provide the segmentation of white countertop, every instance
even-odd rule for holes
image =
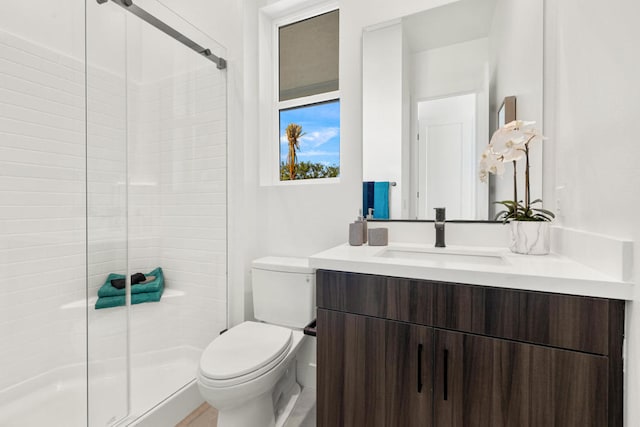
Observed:
[[[344,244],[316,254],[309,258],[311,267],[321,269],[440,281],[476,285],[616,299],[627,300],[633,299],[633,284],[618,280],[564,256],[553,254],[541,256],[514,254],[507,249],[491,247],[473,247],[451,246],[436,249],[443,252],[463,253],[471,251],[477,254],[501,257],[504,262],[500,265],[494,265],[457,261],[426,259],[385,258],[380,255],[390,248],[405,250],[434,250],[432,245],[390,242],[389,246],[352,246]]]

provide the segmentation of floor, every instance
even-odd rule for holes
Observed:
[[[291,413],[285,423],[283,427],[316,427],[316,390],[312,388],[307,387],[302,389],[302,392]]]
[[[195,410],[179,423],[176,427],[217,427],[217,422],[218,414],[217,410],[206,403],[204,403]]]
[[[316,394],[314,389],[304,388],[298,400],[284,426],[285,427],[316,427]],[[179,423],[176,427],[216,427],[218,415],[217,410],[206,403],[204,403]]]

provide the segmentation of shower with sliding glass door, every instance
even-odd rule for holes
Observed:
[[[0,426],[91,426],[130,425],[181,398],[182,405],[195,393],[195,376],[201,351],[227,326],[227,91],[225,49],[156,0],[64,0],[56,1],[7,2],[0,17],[0,336]]]

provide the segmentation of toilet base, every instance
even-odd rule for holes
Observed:
[[[269,393],[265,393],[245,405],[224,411],[219,411],[217,426],[220,427],[282,427],[291,413],[301,393],[301,388],[296,382],[293,387],[279,400],[281,404],[274,415],[273,394]]]
[[[282,405],[280,409],[276,409],[276,414],[275,427],[282,427],[285,423],[294,408],[297,401],[301,394],[301,390],[300,386],[296,383],[292,389],[281,400]]]
[[[272,393],[264,393],[243,405],[223,411],[219,411],[217,427],[255,427],[259,426],[270,427],[275,427],[275,420],[273,408]]]
[[[301,389],[295,378],[295,362],[285,372],[285,373],[272,390],[259,396],[240,406],[225,410],[219,411],[218,418],[218,427],[282,427],[293,409],[297,400],[301,393]]]

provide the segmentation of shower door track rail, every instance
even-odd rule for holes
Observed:
[[[215,63],[220,70],[225,69],[227,64],[226,60],[213,54],[210,49],[203,47],[189,38],[141,8],[133,4],[133,0],[111,0],[112,2],[117,4],[166,34]],[[110,0],[97,0],[97,3],[102,4],[106,3]]]

